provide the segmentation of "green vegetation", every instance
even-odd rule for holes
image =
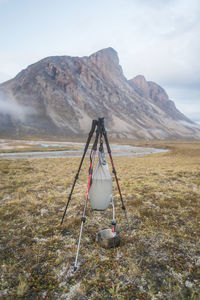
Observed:
[[[122,157],[114,159],[132,230],[128,231],[117,190],[114,188],[118,229],[121,234],[122,241],[121,246],[115,249],[102,249],[95,242],[96,233],[102,228],[109,227],[112,220],[112,209],[102,212],[93,212],[88,205],[87,218],[84,229],[80,255],[80,267],[76,273],[72,272],[74,262],[88,176],[89,159],[86,158],[76,186],[68,212],[65,218],[63,227],[59,225],[71,186],[81,158],[14,160],[0,160],[0,192],[1,272],[0,281],[1,289],[0,296],[4,299],[64,299],[70,295],[69,299],[137,299],[141,300],[156,299],[199,299],[200,291],[199,282],[200,250],[198,242],[199,232],[200,170],[200,143],[175,142],[171,143],[157,143],[157,146],[171,149],[170,152],[151,155],[144,157]]]

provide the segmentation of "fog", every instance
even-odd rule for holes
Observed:
[[[9,99],[5,97],[0,94],[0,117],[1,119],[1,115],[8,115],[17,120],[24,121],[25,121],[28,116],[34,113],[33,109],[32,109],[29,107],[18,104],[15,99]]]

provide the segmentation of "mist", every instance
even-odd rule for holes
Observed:
[[[0,118],[2,114],[3,115],[7,115],[17,120],[24,121],[25,121],[28,116],[34,113],[34,111],[29,107],[18,104],[15,99],[8,99],[6,96],[6,98],[1,95],[0,96]]]

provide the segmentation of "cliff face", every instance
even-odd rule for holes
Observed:
[[[155,83],[146,81],[144,77],[140,75],[129,81],[124,77],[117,53],[114,49],[108,48],[97,52],[88,57],[74,57],[64,56],[48,57],[30,66],[18,74],[15,78],[0,85],[0,107],[4,108],[0,112],[0,134],[39,136],[81,136],[89,131],[92,119],[104,116],[106,121],[106,126],[113,137],[145,138],[149,139],[178,137],[185,138],[200,138],[200,131],[191,121],[178,111],[163,89]]]
[[[157,84],[153,82],[149,81],[146,81],[145,77],[143,75],[139,75],[137,76],[131,80],[128,81],[137,92],[138,94],[147,99],[164,111],[171,117],[174,119],[185,121],[191,123],[191,120],[190,120],[185,116],[177,109],[176,108],[174,102],[170,100],[167,94],[164,89]]]

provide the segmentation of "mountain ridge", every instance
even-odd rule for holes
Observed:
[[[54,56],[47,57],[27,67],[10,80],[0,85],[0,108],[7,105],[7,111],[0,111],[0,134],[30,135],[49,136],[82,136],[89,131],[92,119],[104,116],[106,121],[106,126],[113,137],[121,138],[146,139],[189,138],[200,138],[200,131],[193,122],[176,109],[174,102],[170,100],[163,88],[151,81],[146,81],[145,76],[139,75],[130,80],[127,80],[120,65],[117,52],[110,47],[84,57]],[[9,113],[9,105],[18,108],[18,113]]]

